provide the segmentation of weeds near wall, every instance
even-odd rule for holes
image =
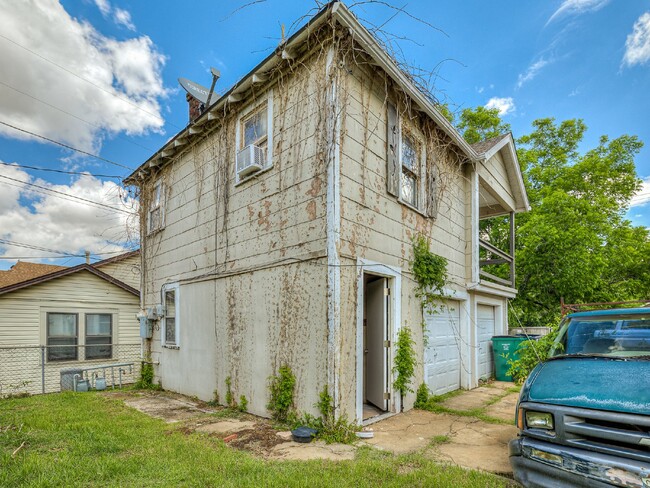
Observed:
[[[162,389],[160,385],[154,383],[154,368],[152,362],[141,361],[140,377],[134,386],[138,389],[147,389],[158,390]]]
[[[357,424],[348,421],[347,417],[342,416],[337,419],[335,416],[335,410],[332,397],[329,393],[327,385],[325,386],[319,395],[319,400],[314,406],[318,408],[321,417],[318,418],[308,414],[290,420],[294,427],[301,426],[307,426],[317,430],[316,438],[324,441],[328,444],[333,443],[339,443],[350,444],[357,440],[356,433],[360,428]]]
[[[412,333],[409,327],[404,326],[399,330],[396,345],[396,350],[393,371],[397,376],[392,386],[400,392],[402,408],[403,410],[403,398],[407,392],[414,392],[410,386],[415,370],[417,363],[414,347],[415,342],[412,337]]]
[[[430,396],[430,392],[428,387],[426,383],[422,383],[418,388],[416,394],[416,398],[415,402],[414,407],[420,409],[425,409],[429,401]]]
[[[226,387],[226,391],[225,398],[226,406],[232,408],[236,408],[237,406],[232,390],[232,381],[230,376],[228,376],[225,380]]]
[[[246,396],[242,395],[241,394],[239,404],[237,407],[237,409],[241,412],[245,412],[247,411],[248,403]]]
[[[288,365],[284,365],[279,368],[278,374],[270,377],[269,381],[270,399],[267,407],[272,413],[273,418],[283,422],[288,420],[289,416],[293,409],[294,405],[294,395],[296,379],[291,369]]]

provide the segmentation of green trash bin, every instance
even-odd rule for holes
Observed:
[[[513,382],[512,376],[507,374],[510,367],[508,360],[515,360],[519,358],[518,350],[522,342],[528,339],[524,336],[493,336],[492,338],[495,373],[496,380]]]

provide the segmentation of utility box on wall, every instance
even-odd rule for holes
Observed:
[[[144,339],[151,339],[153,331],[153,320],[149,319],[146,317],[140,317],[140,337]]]

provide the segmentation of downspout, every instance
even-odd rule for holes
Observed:
[[[338,89],[338,79],[335,69],[336,48],[334,44],[328,49],[326,64],[326,79],[328,83],[326,99],[327,188],[326,217],[327,229],[326,233],[328,282],[327,293],[328,345],[327,363],[328,387],[333,399],[335,415],[340,416],[339,380],[340,356],[340,330],[341,326],[340,309],[341,296],[340,287],[341,278],[339,249],[340,243],[340,123]]]

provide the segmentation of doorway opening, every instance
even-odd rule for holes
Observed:
[[[389,320],[390,310],[390,281],[387,277],[364,273],[363,278],[363,388],[363,422],[389,412],[390,393],[389,382],[390,370],[389,365],[390,339]]]

